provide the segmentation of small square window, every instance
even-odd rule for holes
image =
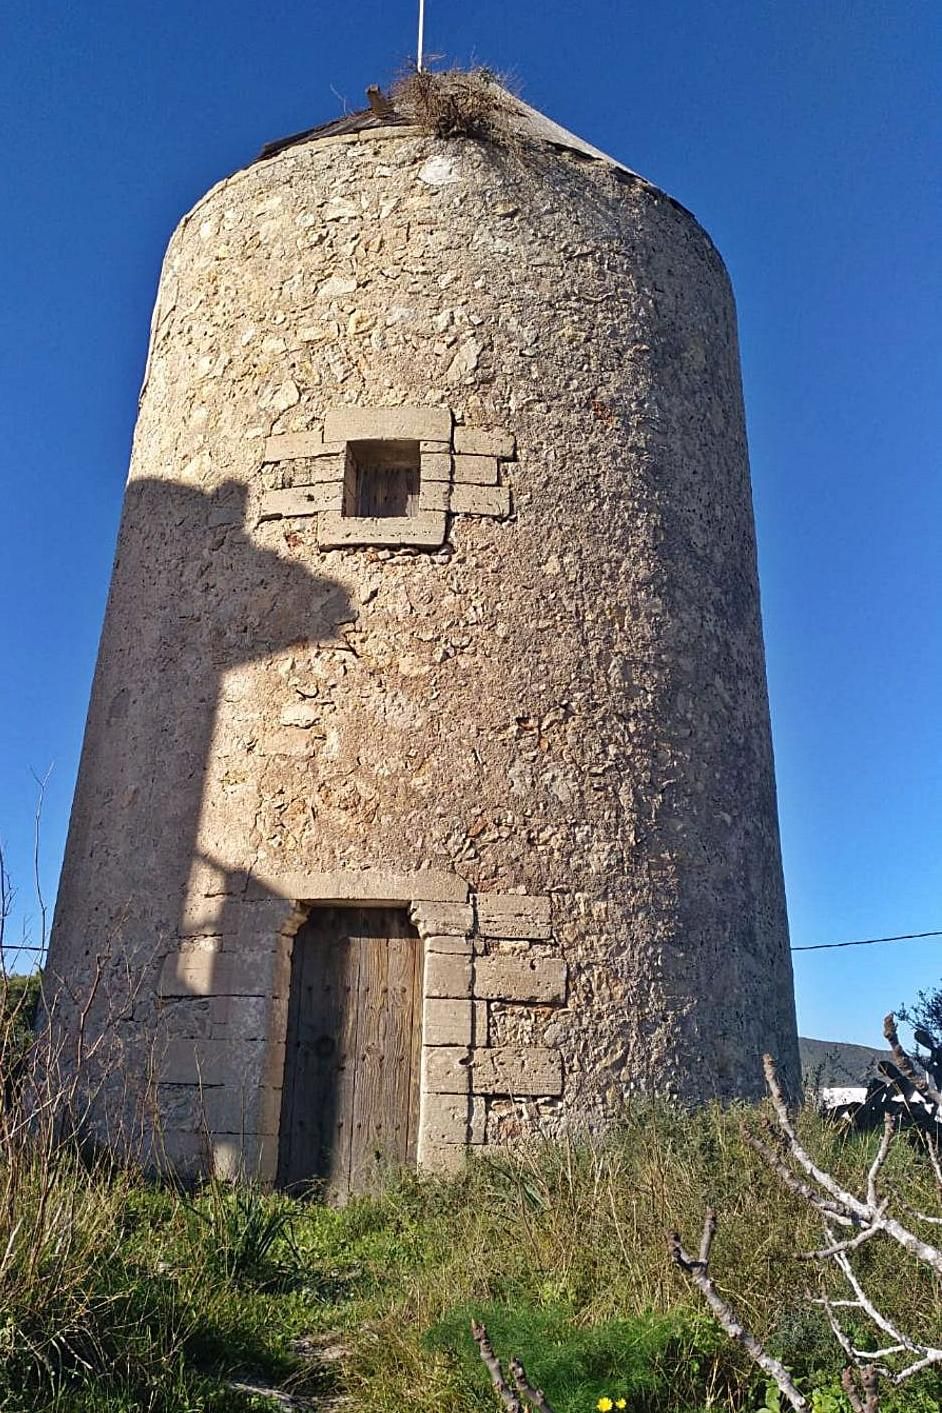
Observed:
[[[418,514],[420,483],[420,451],[418,441],[347,441],[344,489],[343,514],[345,518],[398,518],[413,517]]]

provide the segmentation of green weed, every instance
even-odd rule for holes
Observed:
[[[260,1282],[277,1278],[279,1270],[272,1258],[278,1247],[289,1246],[294,1212],[291,1203],[250,1186],[240,1190],[216,1180],[208,1183],[198,1198],[187,1204],[187,1210],[200,1231],[191,1230],[194,1247],[202,1248],[208,1261],[215,1265],[225,1280],[249,1280]]]
[[[723,1291],[814,1400],[815,1413],[849,1413],[839,1381],[842,1359],[821,1312],[805,1297],[812,1272],[795,1254],[816,1244],[820,1234],[805,1205],[783,1190],[741,1135],[749,1110],[680,1112],[651,1102],[632,1106],[608,1139],[531,1144],[511,1154],[474,1160],[453,1180],[391,1172],[382,1191],[335,1208],[213,1182],[189,1196],[115,1167],[85,1163],[68,1145],[39,1148],[26,1129],[0,1153],[0,1413],[244,1413],[254,1405],[231,1381],[265,1382],[317,1401],[335,1389],[376,1413],[486,1413],[497,1406],[468,1329],[472,1317],[485,1320],[500,1358],[518,1354],[560,1413],[591,1413],[600,1398],[625,1399],[630,1413],[753,1413],[776,1403],[743,1355],[721,1335],[667,1257],[664,1234],[674,1226],[694,1237],[709,1203],[721,1213],[712,1267]],[[942,1326],[942,1290],[933,1278],[902,1265],[894,1251],[874,1240],[857,1253],[866,1281],[903,1326],[930,1336]],[[841,1178],[858,1181],[872,1158],[874,1138],[839,1134],[808,1113],[800,1119],[808,1144]],[[886,1165],[886,1185],[922,1211],[936,1212],[932,1175],[921,1152],[900,1142]],[[884,1399],[884,1413],[928,1413],[942,1404],[942,1381],[928,1373]]]

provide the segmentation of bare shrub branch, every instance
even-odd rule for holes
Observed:
[[[911,1058],[900,1043],[894,1013],[890,1012],[884,1017],[883,1033],[890,1047],[896,1066],[916,1090],[938,1109],[942,1109],[942,1092],[923,1074],[918,1071]]]
[[[523,1364],[519,1358],[515,1357],[510,1360],[509,1367],[516,1387],[523,1398],[529,1403],[532,1413],[555,1413],[542,1389],[535,1388],[530,1382]]]
[[[848,1362],[842,1376],[842,1387],[854,1413],[879,1413],[879,1379],[897,1387],[930,1367],[942,1366],[942,1348],[907,1332],[868,1290],[853,1263],[856,1252],[881,1235],[937,1276],[942,1275],[942,1253],[890,1214],[892,1193],[881,1193],[881,1183],[899,1124],[899,1115],[885,1113],[882,1136],[863,1180],[863,1196],[840,1181],[810,1154],[796,1132],[771,1056],[764,1056],[764,1071],[776,1125],[765,1122],[761,1138],[744,1128],[744,1138],[783,1183],[821,1217],[826,1241],[818,1248],[799,1254],[799,1259],[816,1262],[823,1270],[836,1269],[849,1295],[839,1299],[827,1289],[813,1303],[822,1306],[834,1336]],[[775,1383],[793,1408],[802,1413],[811,1406],[792,1381],[788,1372],[745,1327],[731,1304],[721,1295],[709,1272],[709,1260],[717,1225],[715,1211],[706,1213],[698,1261],[686,1253],[676,1232],[669,1237],[672,1259],[702,1294],[721,1327]],[[933,1085],[921,1079],[899,1042],[892,1016],[887,1016],[885,1032],[892,1046],[903,1089],[915,1087],[934,1104]],[[852,1312],[871,1326],[880,1347],[862,1348],[841,1321],[840,1311]],[[933,1136],[922,1141],[937,1182],[942,1186],[942,1166]],[[908,1207],[917,1220],[942,1222]]]
[[[507,1413],[525,1413],[519,1398],[506,1381],[501,1365],[490,1342],[487,1331],[484,1325],[472,1319],[471,1324],[472,1336],[477,1344],[481,1359],[487,1369],[495,1390]]]
[[[878,1377],[875,1369],[869,1368],[857,1371],[849,1367],[843,1371],[841,1383],[843,1389],[854,1413],[879,1413]]]
[[[893,1133],[891,1116],[885,1123],[883,1138],[867,1178],[867,1197],[862,1199],[843,1187],[833,1176],[818,1165],[802,1145],[791,1122],[772,1058],[766,1054],[763,1061],[766,1079],[775,1114],[791,1158],[836,1205],[836,1215],[844,1218],[842,1225],[853,1224],[883,1232],[921,1263],[929,1266],[942,1277],[942,1251],[921,1239],[888,1213],[887,1204],[879,1199],[876,1188],[877,1180],[888,1153]],[[819,1208],[819,1199],[812,1199]]]
[[[811,1406],[793,1382],[788,1371],[780,1361],[769,1354],[760,1342],[745,1326],[732,1307],[720,1293],[709,1271],[709,1259],[717,1228],[717,1218],[715,1210],[711,1208],[706,1212],[701,1239],[699,1259],[695,1259],[686,1252],[676,1231],[669,1234],[668,1243],[671,1256],[677,1266],[699,1290],[720,1325],[728,1336],[743,1348],[751,1360],[771,1378],[797,1413],[810,1413]]]

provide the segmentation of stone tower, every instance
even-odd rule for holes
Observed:
[[[696,220],[670,197],[518,101],[503,96],[504,138],[440,137],[383,104],[276,145],[211,191],[179,225],[165,260],[48,966],[63,983],[54,1010],[64,1034],[96,1036],[94,1115],[107,1134],[140,1122],[155,1149],[183,1168],[243,1169],[292,1186],[319,1177],[341,1192],[362,1184],[376,1156],[449,1167],[471,1146],[614,1121],[632,1090],[657,1090],[690,1101],[758,1094],[764,1049],[797,1081],[798,1065],[733,298],[721,259]]]

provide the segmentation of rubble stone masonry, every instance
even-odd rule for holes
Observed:
[[[420,1162],[449,1167],[468,1147],[614,1121],[631,1092],[652,1089],[690,1101],[759,1094],[764,1049],[796,1080],[798,1067],[733,298],[721,259],[692,216],[645,182],[547,143],[505,150],[468,140],[441,141],[400,125],[298,143],[218,184],[179,225],[166,256],[54,930],[50,974],[62,978],[61,1025],[100,1035],[98,1111],[108,1132],[142,1121],[150,1142],[180,1166],[275,1173],[292,937],[313,903],[371,902],[407,906],[425,947]],[[355,480],[363,446],[416,463],[400,513],[358,514]]]

